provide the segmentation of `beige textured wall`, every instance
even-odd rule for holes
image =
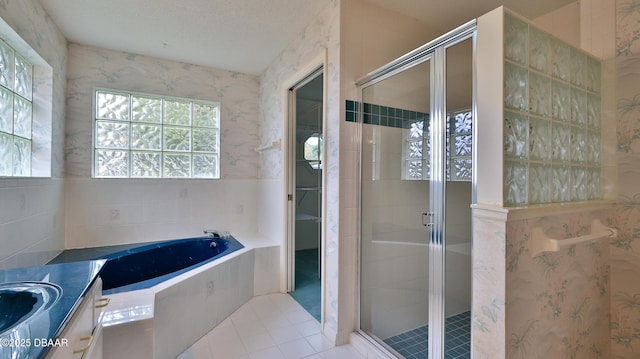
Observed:
[[[612,358],[623,358],[628,359],[640,357],[640,282],[638,278],[640,274],[640,245],[637,241],[640,237],[640,83],[640,7],[635,0],[616,0],[615,4],[616,12],[615,61],[617,104],[616,114],[617,122],[618,190],[618,202],[615,213],[611,220],[612,224],[620,229],[620,234],[617,239],[611,242],[611,324]]]

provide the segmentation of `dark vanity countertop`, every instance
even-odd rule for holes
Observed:
[[[51,348],[51,344],[55,344],[55,339],[59,337],[97,277],[106,261],[102,260],[86,261],[52,264],[42,266],[0,270],[0,284],[4,283],[28,281],[33,282],[46,282],[58,285],[62,290],[60,297],[49,309],[43,311],[11,330],[0,334],[0,357],[13,357],[10,355],[6,356],[11,350],[15,353],[18,349],[23,355],[28,351],[28,358],[42,358]],[[21,344],[15,339],[17,335],[20,339]],[[8,344],[19,344],[12,346]]]

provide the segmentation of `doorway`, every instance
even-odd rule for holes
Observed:
[[[475,125],[473,95],[473,56],[475,37],[475,20],[383,67],[359,82],[361,117],[361,232],[360,255],[360,331],[380,347],[399,358],[470,358],[471,304],[471,205],[473,201],[473,129]]]
[[[289,128],[290,158],[289,165],[291,169],[289,176],[289,234],[292,238],[290,242],[289,261],[291,265],[289,272],[289,285],[290,295],[317,320],[321,320],[321,284],[322,222],[323,158],[324,152],[323,129],[323,85],[324,81],[323,68],[318,68],[289,90]]]

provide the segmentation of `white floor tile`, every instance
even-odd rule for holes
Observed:
[[[215,345],[211,345],[211,350],[213,354],[212,358],[217,359],[226,359],[247,357],[248,355],[247,351],[244,345],[240,339],[236,338],[225,343]],[[211,344],[211,341],[208,342]]]
[[[309,320],[295,324],[295,328],[300,332],[302,336],[308,336],[320,333],[320,324],[315,319],[311,319]]]
[[[276,343],[267,332],[263,333],[246,337],[242,337],[242,341],[248,353],[250,354],[254,352],[273,347],[277,345]]]
[[[314,349],[316,353],[317,353],[328,350],[334,347],[330,340],[325,337],[322,333],[318,333],[308,336],[305,338]]]
[[[299,359],[316,353],[312,346],[303,338],[277,345],[280,349],[284,356],[284,358],[291,359]]]
[[[211,347],[215,348],[216,347],[223,346],[230,342],[240,340],[240,338],[233,324],[225,325],[223,322],[206,335],[208,341]]]
[[[241,307],[200,340],[180,355],[179,359],[293,359],[297,358],[318,359],[365,359],[352,345],[336,347],[320,332],[320,324],[288,295],[279,293],[255,297]]]
[[[257,319],[253,321],[234,321],[234,326],[238,335],[241,337],[254,336],[259,334],[263,334],[267,333],[267,328]]]
[[[287,357],[283,355],[283,354],[279,349],[278,347],[273,347],[265,349],[250,354],[250,358],[253,359],[283,359]]]
[[[303,338],[300,332],[292,325],[282,327],[278,328],[268,329],[269,333],[276,343],[279,344]]]
[[[320,353],[321,358],[326,359],[365,359],[365,357],[360,354],[356,349],[349,345],[342,346],[336,347]]]
[[[208,359],[212,358],[212,354],[207,340],[203,338],[198,341],[186,351],[181,354],[178,358],[181,359]]]
[[[275,306],[279,311],[286,312],[292,310],[296,310],[302,308],[290,295],[284,294],[279,294],[277,295],[271,295],[271,298]]]
[[[291,323],[296,324],[304,322],[311,320],[315,320],[307,311],[300,307],[301,308],[290,310],[286,312],[285,313],[286,317]]]
[[[258,321],[259,319],[256,313],[250,305],[244,305],[234,312],[230,317],[234,324],[238,322],[247,322]]]
[[[261,322],[268,330],[271,329],[286,327],[290,327],[292,323],[290,322],[282,312],[274,312],[267,315],[261,316]]]

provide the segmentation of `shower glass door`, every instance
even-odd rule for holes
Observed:
[[[361,310],[361,329],[385,345],[387,349],[408,357],[412,354],[427,358],[427,333],[429,298],[429,230],[422,222],[422,213],[428,211],[430,187],[429,132],[431,59],[426,57],[423,61],[362,89],[363,122],[362,175]]]
[[[471,228],[472,178],[473,141],[472,62],[473,48],[472,39],[470,38],[446,48],[446,119],[447,155],[445,209],[445,266],[444,274],[445,288],[444,303],[445,329],[445,340],[444,344],[445,358],[470,358],[470,341],[471,319],[470,313],[471,299]]]
[[[361,161],[360,329],[377,344],[400,358],[470,358],[471,256],[471,214],[470,205],[473,201],[473,132],[474,124],[473,83],[473,56],[475,25],[472,21],[377,70],[359,82],[362,144]]]

